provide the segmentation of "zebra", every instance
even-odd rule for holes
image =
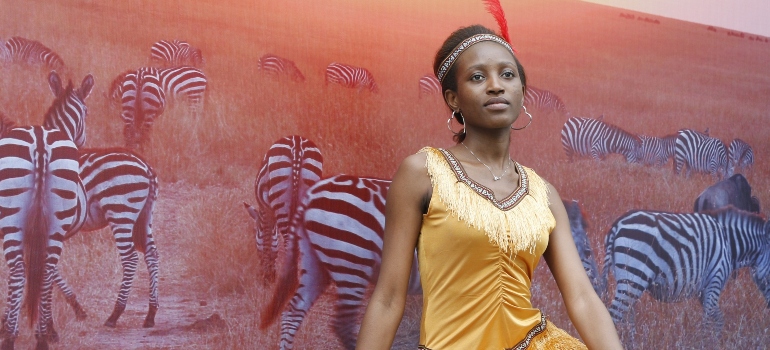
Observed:
[[[266,75],[274,79],[277,79],[282,76],[286,76],[294,82],[305,82],[305,77],[296,66],[294,62],[288,59],[271,54],[266,54],[261,56],[257,62],[257,69]]]
[[[366,88],[376,94],[379,90],[372,74],[367,69],[334,62],[327,66],[325,76],[325,84],[328,85],[330,83],[338,84],[347,88],[357,88],[359,93]]]
[[[528,84],[526,88],[524,96],[524,104],[527,106],[543,109],[547,109],[562,112],[567,112],[566,106],[558,95],[548,90],[537,88]]]
[[[64,68],[64,62],[58,54],[38,41],[28,39],[21,37],[12,37],[5,42],[5,50],[6,60],[8,61],[33,65],[43,65],[52,70],[58,70]]]
[[[155,325],[154,318],[159,307],[157,287],[158,283],[159,257],[152,233],[152,212],[158,196],[158,185],[157,176],[152,167],[136,153],[120,148],[106,148],[102,149],[80,149],[79,166],[79,173],[86,191],[87,203],[87,217],[80,227],[75,227],[65,236],[64,241],[80,231],[93,231],[109,226],[115,239],[123,271],[123,276],[119,293],[112,313],[103,325],[113,328],[125,309],[136,271],[138,260],[137,251],[143,253],[150,280],[149,309],[143,325],[146,329]],[[58,272],[55,281],[64,294],[67,301],[74,309],[77,317],[81,319],[85,318],[85,313],[77,302],[75,294]]]
[[[729,176],[734,174],[735,172],[740,171],[749,170],[754,162],[754,152],[750,145],[746,142],[740,139],[736,138],[730,144],[727,151],[728,156],[727,175]]]
[[[269,148],[264,157],[254,185],[257,202],[256,209],[244,201],[245,209],[255,221],[256,241],[257,249],[262,255],[262,267],[265,280],[272,282],[275,278],[275,262],[278,249],[278,235],[282,235],[285,247],[289,240],[289,225],[302,196],[306,193],[308,188],[321,179],[323,166],[323,157],[319,148],[309,139],[296,135],[291,135],[279,139]],[[269,244],[270,250],[265,249]]]
[[[183,66],[165,69],[150,67],[145,67],[132,71],[124,72],[115,79],[110,93],[113,97],[120,93],[122,108],[121,117],[124,122],[124,133],[127,148],[134,149],[149,138],[149,132],[154,121],[165,109],[168,101],[167,96],[172,96],[176,99],[185,99],[188,103],[194,124],[196,124],[203,107],[203,102],[208,83],[205,74],[195,67]],[[121,78],[122,83],[114,84]]]
[[[686,166],[686,171],[685,176],[689,176],[692,171],[703,172],[709,173],[716,178],[722,179],[727,171],[727,158],[725,145],[722,141],[691,129],[683,129],[678,132],[676,140],[674,159],[674,173],[679,175]]]
[[[638,137],[616,126],[603,122],[602,118],[598,119],[571,117],[565,123],[561,132],[561,137],[562,145],[570,162],[573,161],[574,156],[589,156],[597,160],[602,160],[608,155],[612,153],[618,153],[624,155],[628,163],[634,163],[640,160],[641,141]]]
[[[419,79],[418,84],[419,91],[418,98],[429,95],[440,95],[442,92],[442,88],[440,83],[436,77],[432,74],[427,74]]]
[[[661,138],[652,136],[638,135],[641,141],[640,162],[645,165],[656,166],[664,166],[674,154],[677,134],[670,134]]]
[[[151,50],[151,61],[159,64],[165,67],[172,67],[188,65],[190,66],[199,67],[205,63],[200,49],[192,46],[187,41],[173,40],[160,40],[152,45]]]
[[[35,331],[38,348],[47,348],[48,341],[58,341],[58,335],[54,329],[51,311],[52,291],[52,277],[62,251],[62,238],[75,226],[79,225],[85,214],[85,190],[78,174],[78,147],[82,146],[86,139],[84,122],[87,111],[85,100],[93,89],[94,79],[89,73],[77,88],[70,81],[65,88],[57,72],[53,71],[48,76],[49,87],[56,98],[46,114],[43,125],[19,127],[8,130],[0,142],[0,229],[3,233],[3,251],[9,271],[8,280],[7,306],[2,319],[2,349],[12,349],[19,332],[18,326],[22,295],[26,284],[27,294],[24,298],[31,325],[38,321]]]
[[[577,200],[568,200],[562,199],[563,204],[567,212],[570,224],[571,233],[585,271],[595,290],[598,294],[607,288],[603,285],[604,281],[600,277],[599,270],[589,241],[587,235],[586,230],[588,226],[587,220]]]
[[[628,212],[616,220],[606,236],[603,275],[605,282],[611,270],[617,283],[612,301],[608,309],[614,322],[618,324],[628,315],[633,330],[633,312],[628,313],[646,290],[657,300],[665,302],[677,302],[698,296],[704,309],[704,325],[721,330],[724,323],[723,315],[718,304],[721,293],[733,271],[745,267],[751,267],[753,278],[766,300],[770,303],[770,226],[760,215],[728,207],[704,213],[676,213],[635,210]]]
[[[275,321],[282,308],[280,349],[292,349],[294,338],[307,313],[319,296],[332,284],[336,285],[334,329],[346,349],[354,349],[356,340],[356,318],[362,309],[367,288],[376,281],[380,269],[384,228],[385,201],[390,180],[357,177],[343,174],[320,180],[308,190],[292,219],[290,247],[284,257],[283,268],[276,291],[262,316],[260,326],[263,330]],[[421,294],[416,256],[413,261],[408,290],[409,294]]]
[[[127,149],[135,149],[149,139],[149,134],[154,120],[165,110],[165,99],[166,93],[162,86],[161,80],[157,69],[139,69],[132,73],[127,74],[124,78],[122,86],[122,108],[121,117],[124,123],[124,136]]]

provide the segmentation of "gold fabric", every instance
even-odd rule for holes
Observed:
[[[425,147],[428,158],[427,165],[433,188],[429,209],[424,216],[418,243],[418,259],[423,291],[423,311],[421,323],[420,346],[429,349],[505,349],[515,347],[528,337],[533,343],[545,333],[545,320],[540,311],[531,305],[531,278],[539,260],[547,246],[549,235],[556,224],[548,206],[548,193],[543,181],[531,169],[515,164],[521,179],[519,187],[501,202],[484,195],[484,187],[467,178],[462,167],[448,151]],[[510,198],[520,192],[523,186],[526,193],[511,204]],[[523,220],[528,223],[522,227],[515,220]],[[495,211],[491,213],[477,213],[480,211]]]

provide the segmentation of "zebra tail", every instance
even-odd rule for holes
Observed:
[[[37,182],[33,188],[33,204],[29,210],[26,220],[23,237],[24,251],[27,275],[27,294],[25,300],[30,322],[30,326],[34,326],[38,318],[39,307],[41,300],[47,254],[49,224],[45,210],[46,206],[45,197],[40,194],[44,189],[44,180],[42,174],[38,173],[38,177]]]
[[[148,173],[150,180],[150,186],[148,190],[148,197],[137,219],[132,234],[132,239],[136,250],[146,255],[147,244],[149,234],[148,229],[151,224],[152,216],[152,212],[158,191],[158,184],[156,175],[148,166]]]
[[[277,287],[271,300],[261,318],[260,329],[265,329],[275,322],[287,303],[299,287],[299,274],[298,270],[299,260],[299,238],[300,234],[297,230],[304,230],[301,224],[304,213],[304,206],[300,206],[295,213],[291,225],[290,234],[286,237],[289,241],[288,248],[284,256],[281,273]]]

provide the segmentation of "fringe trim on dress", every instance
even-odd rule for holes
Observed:
[[[516,164],[518,170],[524,170],[520,175],[521,188],[501,202],[511,207],[504,207],[492,197],[481,194],[478,189],[487,189],[466,178],[461,178],[464,174],[459,166],[459,162],[452,158],[451,154],[428,146],[419,151],[427,154],[426,165],[434,190],[450,212],[470,226],[484,232],[489,238],[490,242],[498,246],[504,252],[528,251],[533,254],[540,235],[543,231],[551,232],[555,225],[555,220],[549,208],[548,188],[544,180],[529,168]],[[515,198],[518,194],[522,198]]]
[[[530,345],[527,349],[536,350],[573,350],[577,349],[581,350],[583,349],[587,350],[587,347],[579,340],[573,337],[563,330],[557,327],[547,320],[547,325],[545,331],[534,337]]]

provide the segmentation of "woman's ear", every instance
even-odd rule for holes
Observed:
[[[448,89],[444,91],[444,98],[446,103],[452,111],[457,111],[459,108],[459,102],[457,98],[458,97],[456,92]]]

